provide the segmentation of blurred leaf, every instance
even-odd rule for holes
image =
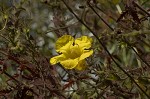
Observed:
[[[104,80],[96,86],[99,88],[104,88],[104,87],[112,85],[112,81],[107,79]]]
[[[121,79],[117,74],[113,73],[112,74],[108,74],[110,75],[106,78],[109,80],[114,81],[121,81]]]
[[[121,1],[119,0],[112,0],[113,4],[115,4],[115,5],[119,3]]]
[[[80,97],[80,95],[79,95],[75,92],[74,92],[71,99],[79,99]]]
[[[139,77],[138,80],[138,82],[146,86],[149,85],[150,85],[150,79],[143,77]]]

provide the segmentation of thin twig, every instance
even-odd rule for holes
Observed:
[[[11,42],[9,39],[4,36],[5,35],[0,34],[0,36],[6,40],[6,41]]]
[[[150,66],[138,53],[126,39],[125,41],[135,53],[140,59],[143,63],[145,63],[150,69]]]
[[[104,20],[96,11],[90,4],[89,2],[88,4],[89,6],[96,14],[109,28],[113,31],[115,30],[105,21]],[[142,61],[144,63],[149,67],[150,67],[150,65],[143,59],[141,57],[134,49],[130,44],[130,43],[125,40],[125,41],[135,53]],[[136,6],[146,13],[147,12],[138,5],[134,2],[133,2]],[[148,14],[150,15],[149,12]],[[148,31],[148,33],[149,33],[149,32]]]
[[[136,3],[133,1],[133,4],[138,8],[148,15],[149,18],[150,16],[150,14],[141,7]]]
[[[24,83],[20,82],[12,76],[8,74],[8,73],[4,71],[3,73],[7,76],[12,79],[19,84],[24,85],[22,84]]]
[[[62,27],[57,28],[46,31],[45,35],[46,34],[50,32],[56,31],[61,29],[65,29],[74,25],[76,23],[69,25]]]
[[[99,38],[93,30],[87,26],[88,25],[84,23],[74,12],[68,5],[64,0],[61,0],[72,14],[77,18],[77,20],[83,24],[95,37],[102,46],[106,52],[117,66],[117,67],[125,73],[134,83],[146,96],[150,99],[150,96],[139,86],[132,76],[125,71],[116,61],[110,53],[106,47]]]
[[[115,21],[118,21],[113,17],[111,16],[106,13],[100,8],[96,5],[95,4],[95,8],[96,8],[106,15],[107,16]]]
[[[113,31],[115,30],[102,18],[96,11],[90,4],[89,2],[88,4],[89,6],[96,14],[108,27]]]
[[[5,29],[5,28],[7,24],[7,18],[6,20],[3,27],[0,31],[0,32]]]

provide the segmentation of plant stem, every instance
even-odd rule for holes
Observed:
[[[145,95],[150,99],[150,96],[139,86],[132,76],[125,71],[116,61],[110,53],[106,47],[99,38],[96,34],[92,29],[88,27],[88,25],[83,22],[74,12],[68,5],[64,0],[61,0],[72,14],[76,17],[78,21],[84,25],[95,37],[102,46],[106,52],[117,66],[117,67],[125,73],[131,80],[132,82],[133,80],[133,82]]]

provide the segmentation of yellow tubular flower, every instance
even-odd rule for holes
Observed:
[[[93,50],[88,48],[92,47],[91,46],[92,42],[92,38],[86,37],[88,36],[82,36],[81,38],[77,38],[75,41],[74,38],[72,36],[68,35],[65,35],[61,37],[56,41],[56,51],[61,54],[50,59],[50,63],[53,65],[59,63],[65,68],[68,69],[72,69],[83,70],[87,67],[86,64],[85,58],[86,58],[92,55],[93,54]]]

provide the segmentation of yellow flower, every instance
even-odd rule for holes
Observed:
[[[86,58],[92,55],[93,54],[93,50],[90,49],[92,42],[92,38],[86,37],[88,36],[82,36],[81,38],[77,38],[75,41],[74,38],[72,36],[68,35],[65,35],[61,37],[56,41],[56,51],[61,54],[50,59],[50,63],[53,65],[59,63],[65,68],[68,69],[74,69],[74,68],[78,70],[84,70],[86,67],[86,63],[85,58]]]

